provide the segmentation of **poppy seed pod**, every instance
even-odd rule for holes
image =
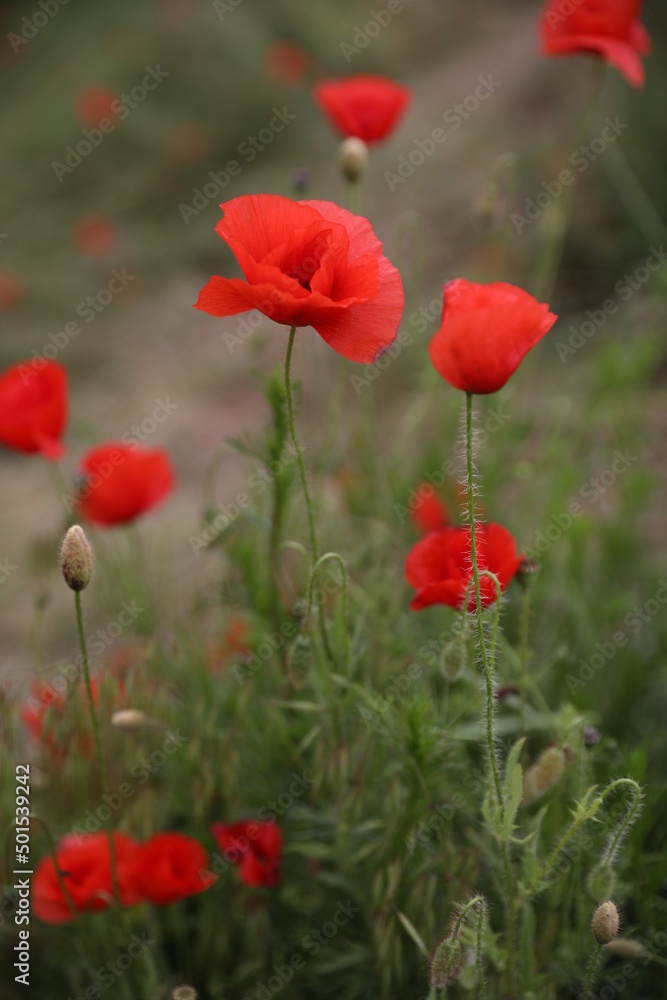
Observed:
[[[344,175],[350,182],[355,182],[359,180],[365,172],[368,161],[368,148],[362,140],[356,137],[351,137],[344,140],[341,144],[339,151],[339,164]]]
[[[83,590],[88,584],[92,575],[93,563],[92,551],[83,529],[78,525],[73,525],[67,532],[62,543],[60,551],[60,565],[63,576],[68,586],[75,592]]]
[[[595,911],[592,920],[592,931],[596,941],[602,945],[610,943],[617,935],[619,928],[619,915],[616,907],[613,902],[609,901],[600,905]]]

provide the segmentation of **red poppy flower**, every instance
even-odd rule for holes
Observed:
[[[90,86],[81,91],[78,96],[78,116],[80,123],[84,126],[97,128],[104,119],[115,120],[118,114],[114,109],[118,97],[111,89],[104,86]]]
[[[72,237],[77,249],[82,255],[90,257],[103,257],[111,250],[117,239],[116,229],[106,218],[96,215],[81,217],[73,226]]]
[[[167,905],[184,898],[205,891],[216,880],[216,876],[206,871],[209,861],[208,853],[198,840],[177,832],[157,833],[148,840],[138,845],[128,861],[126,872],[127,881],[138,895],[157,905]]]
[[[417,592],[410,605],[413,610],[419,610],[434,604],[443,604],[462,610],[467,588],[473,578],[471,558],[471,534],[469,526],[455,528],[446,528],[429,534],[416,543],[408,555],[405,569],[407,581]],[[476,523],[476,546],[478,571],[488,570],[496,575],[503,591],[516,572],[524,557],[517,554],[515,541],[510,533],[497,523]],[[487,607],[495,602],[497,594],[494,582],[488,577],[480,577],[480,590],[482,607]],[[474,587],[469,596],[468,611],[477,610]]]
[[[238,864],[240,878],[247,886],[264,886],[276,887],[281,881],[281,861],[283,838],[279,827],[273,822],[260,822],[252,820],[244,820],[232,824],[216,823],[210,827],[219,847],[227,859]]]
[[[266,51],[264,58],[264,69],[267,76],[271,81],[281,83],[296,83],[303,77],[307,64],[307,55],[296,43],[286,40],[279,40],[272,43]]]
[[[642,0],[576,0],[566,5],[560,0],[549,0],[543,12],[540,24],[542,52],[547,55],[560,55],[581,52],[592,52],[601,56],[622,73],[634,87],[643,87],[645,75],[641,57],[649,52],[651,47],[650,39],[639,20]]]
[[[558,317],[521,288],[501,282],[485,285],[472,283],[463,278],[448,282],[443,288],[443,307],[441,325],[430,343],[429,352],[434,368],[454,387],[470,393],[486,394],[495,392],[502,388],[520,364],[526,354],[550,329]]]
[[[80,464],[83,482],[74,493],[75,506],[84,517],[95,524],[108,526],[122,524],[133,520],[161,502],[174,487],[174,475],[170,461],[166,453],[160,449],[148,450],[134,444],[129,445],[121,442],[113,442],[93,448],[84,455]]]
[[[435,493],[433,487],[430,483],[423,483],[416,489],[417,501],[412,510],[412,522],[421,533],[426,533],[444,528],[449,524],[449,515],[446,507],[443,502]]]
[[[365,218],[356,216],[328,201],[294,202],[287,198],[271,195],[240,196],[221,206],[225,214],[215,229],[233,251],[247,280],[214,276],[201,291],[195,307],[214,316],[229,316],[256,309],[276,322],[290,326],[312,326],[332,348],[349,360],[371,364],[387,349],[396,336],[404,304],[402,282],[398,272],[382,254],[382,246]]]
[[[6,271],[0,271],[0,310],[8,310],[14,308],[22,299],[24,292],[24,284],[21,278],[12,272]]]
[[[410,102],[411,90],[387,78],[372,74],[359,74],[342,79],[327,79],[320,82],[315,89],[316,102],[329,118],[336,129],[345,137],[356,137],[370,145],[386,139],[394,129]]]
[[[64,454],[65,448],[60,439],[64,431],[68,415],[67,378],[66,368],[54,361],[31,359],[6,369],[0,377],[0,442],[11,448],[27,453],[41,453],[48,459],[55,460]]]
[[[105,832],[83,835],[68,835],[60,843],[56,850],[57,864],[64,884],[78,912],[99,911],[108,908],[113,900],[110,856],[108,836]],[[32,880],[31,893],[32,910],[39,919],[47,923],[56,924],[65,923],[74,919],[71,909],[58,881],[53,858],[49,854],[40,860]],[[135,841],[115,830],[113,835],[118,883],[122,906],[131,906],[140,901],[140,897],[126,876],[128,863],[136,848]]]

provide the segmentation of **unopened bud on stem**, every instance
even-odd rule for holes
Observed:
[[[351,137],[344,140],[341,144],[339,151],[339,164],[344,175],[349,181],[354,182],[360,179],[366,169],[368,158],[368,149],[365,143],[359,138]]]
[[[431,959],[430,976],[431,985],[437,989],[442,989],[455,980],[462,966],[464,956],[462,944],[458,938],[450,937],[443,939],[436,949]]]
[[[602,945],[609,944],[617,935],[619,928],[619,915],[616,907],[613,902],[609,901],[600,905],[595,911],[592,920],[592,928],[593,934],[597,942]]]
[[[60,553],[60,565],[63,576],[68,586],[75,592],[83,590],[88,584],[91,578],[93,566],[92,551],[83,529],[77,524],[68,529],[61,546]]]

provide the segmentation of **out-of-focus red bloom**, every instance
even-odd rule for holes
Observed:
[[[50,756],[57,763],[61,763],[72,748],[82,756],[86,755],[94,748],[88,717],[87,695],[83,683],[79,684],[73,693],[76,704],[69,703],[72,710],[72,726],[58,738],[57,729],[63,726],[68,718],[66,707],[68,703],[65,691],[58,689],[48,682],[33,682],[30,696],[21,707],[19,716],[33,738]],[[104,714],[108,715],[122,707],[125,697],[125,687],[121,678],[112,677],[109,684],[100,685],[98,677],[91,677],[91,690],[94,706],[99,709],[102,695]],[[79,725],[82,715],[86,720],[84,728]]]
[[[108,837],[106,831],[85,835],[67,835],[55,849],[59,872],[76,910],[80,912],[99,911],[109,907],[113,900],[110,854]],[[32,910],[39,919],[50,924],[66,923],[74,919],[71,909],[58,881],[53,859],[49,854],[40,860],[31,883],[31,898]],[[113,834],[121,905],[132,906],[141,899],[127,876],[127,866],[136,846],[134,840],[114,830]]]
[[[6,369],[0,376],[0,442],[13,449],[28,453],[41,453],[48,459],[55,460],[64,454],[65,448],[60,439],[64,431],[68,415],[67,372],[63,366],[53,361],[42,359],[31,359]]]
[[[441,325],[430,343],[429,351],[432,362],[439,374],[456,388],[470,393],[485,394],[496,392],[504,386],[528,352],[550,330],[557,318],[546,305],[540,303],[524,290],[506,283],[476,284],[461,278],[448,282],[443,288],[443,307]]]
[[[271,81],[279,83],[296,83],[303,77],[308,61],[306,53],[294,42],[287,40],[279,40],[274,42],[267,48],[264,58],[264,69],[267,76]]]
[[[9,310],[15,307],[21,300],[24,294],[24,284],[21,278],[12,272],[6,271],[0,271],[0,310]]]
[[[600,56],[620,71],[633,86],[640,87],[644,84],[645,74],[641,57],[649,52],[651,47],[650,39],[639,18],[643,0],[574,0],[566,5],[560,0],[549,0],[543,11],[540,23],[542,52],[547,55],[564,55],[581,52],[591,52]]]
[[[449,515],[446,507],[442,500],[436,495],[433,486],[429,483],[422,483],[415,491],[417,498],[416,504],[414,504],[411,512],[414,525],[421,533],[426,533],[447,527],[449,523]]]
[[[294,202],[290,199],[273,195],[242,196],[222,205],[224,216],[215,229],[235,254],[246,280],[213,276],[200,293],[195,307],[214,316],[229,316],[256,309],[278,323],[297,327],[312,326],[335,351],[352,361],[369,364],[382,355],[396,337],[405,299],[399,273],[382,253],[382,247],[367,219],[354,215],[330,202],[316,201]]]
[[[386,139],[393,131],[406,109],[411,99],[411,91],[393,80],[373,74],[360,74],[341,79],[325,79],[315,87],[315,99],[337,130],[345,137],[356,137],[370,145]]]
[[[220,849],[228,860],[238,864],[240,878],[247,885],[276,887],[281,881],[281,860],[283,840],[279,827],[273,822],[261,822],[253,820],[244,820],[232,824],[216,823],[210,827]]]
[[[240,617],[233,617],[230,621],[227,629],[221,641],[209,645],[207,652],[207,663],[210,669],[216,670],[233,659],[244,656],[253,650],[250,644],[251,634],[250,625]]]
[[[137,895],[158,905],[167,905],[189,896],[205,891],[216,879],[215,875],[207,871],[210,856],[200,842],[193,838],[177,832],[165,832],[156,834],[146,841],[138,845],[128,860],[126,875],[127,881]]]
[[[471,558],[471,534],[469,526],[455,528],[446,528],[429,534],[416,543],[408,555],[405,570],[408,583],[417,590],[410,607],[419,610],[434,604],[443,604],[462,610],[467,589],[473,577]],[[525,556],[517,555],[515,541],[510,533],[500,525],[476,523],[476,547],[478,571],[488,570],[496,575],[504,591]],[[494,582],[487,576],[480,578],[481,607],[487,607],[495,602],[497,595]],[[475,591],[472,587],[467,608],[471,612],[476,609]]]
[[[79,93],[77,107],[79,120],[82,125],[88,127],[99,127],[101,122],[106,118],[114,122],[118,116],[114,106],[119,97],[110,88],[103,86],[91,86],[84,89]]]
[[[95,524],[107,526],[127,523],[156,506],[169,494],[174,484],[174,475],[168,455],[161,449],[149,450],[134,444],[129,445],[121,442],[113,442],[95,447],[84,455],[79,466],[84,481],[77,489],[74,496],[76,508],[87,519]]]
[[[103,257],[111,250],[117,239],[117,231],[110,221],[100,215],[91,215],[80,218],[74,225],[72,231],[72,238],[77,249],[82,255],[90,257]]]

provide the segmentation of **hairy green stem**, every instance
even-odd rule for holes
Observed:
[[[599,966],[602,953],[602,944],[597,944],[596,948],[591,958],[588,968],[582,996],[582,1000],[590,1000],[592,988],[596,973]]]
[[[81,651],[85,686],[88,704],[94,736],[98,765],[103,792],[108,802],[109,796],[109,789],[105,765],[103,756],[98,722],[92,692],[86,643],[84,634],[80,592],[75,590],[75,605],[79,640]],[[111,815],[105,822],[109,844],[111,876],[113,895],[118,905],[120,905],[120,894],[117,875],[117,867],[111,820]]]
[[[530,591],[527,586],[523,592],[522,596],[520,618],[520,707],[521,732],[524,736],[526,732],[525,719],[526,707],[527,670],[528,652],[528,642],[530,611]]]

